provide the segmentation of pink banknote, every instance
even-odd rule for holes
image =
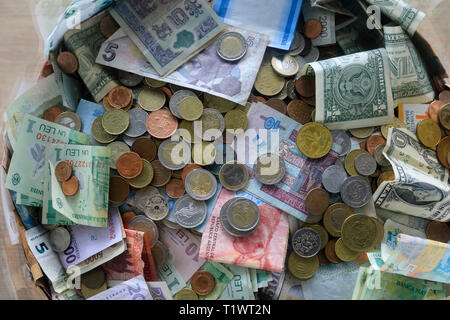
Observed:
[[[260,210],[260,219],[259,224],[255,230],[248,236],[240,238],[229,235],[222,227],[220,220],[220,210],[227,201],[236,196],[253,197],[241,191],[237,194],[226,189],[222,189],[205,229],[202,238],[199,257],[205,259],[228,264],[232,264],[251,268],[267,270],[275,272],[281,272],[283,268],[288,240],[289,228],[287,215],[278,209],[260,201],[257,203]]]

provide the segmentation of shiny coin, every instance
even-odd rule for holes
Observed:
[[[152,186],[157,187],[161,187],[165,185],[170,181],[172,173],[172,171],[163,166],[159,160],[155,160],[151,162],[151,163],[154,170],[154,177],[151,183]]]
[[[321,247],[321,239],[319,234],[315,229],[305,227],[300,229],[295,232],[292,238],[292,246],[295,253],[301,257],[305,258],[309,258],[314,256],[320,251]]]
[[[287,113],[290,118],[302,124],[305,124],[312,121],[312,113],[314,110],[314,108],[308,105],[308,104],[301,100],[293,100],[288,104],[287,109]]]
[[[161,266],[165,264],[168,260],[170,252],[169,253],[169,248],[159,241],[156,241],[154,245],[151,249],[152,256],[154,260],[156,270],[160,269]]]
[[[361,208],[369,202],[372,197],[371,186],[367,179],[359,176],[353,176],[346,179],[342,186],[340,191],[342,199],[344,203],[353,208]]]
[[[360,214],[355,214],[348,217],[344,222],[342,228],[342,239],[345,245],[350,249],[359,252],[365,252],[372,248],[376,242],[377,234],[377,227],[375,222],[371,218],[371,217]]]
[[[401,120],[396,117],[395,117],[393,122],[390,124],[385,125],[381,126],[381,132],[384,138],[387,139],[388,139],[388,133],[390,128],[407,128],[406,124]]]
[[[127,112],[129,113],[128,114],[130,119],[130,123],[128,129],[123,133],[126,135],[130,137],[139,137],[143,135],[147,132],[146,124],[146,120],[148,116],[147,112],[140,108],[134,108]]]
[[[79,188],[79,181],[77,177],[76,176],[72,176],[67,180],[62,182],[61,186],[62,190],[63,193],[67,196],[72,196],[76,194],[78,192]]]
[[[190,281],[191,283],[192,288],[198,295],[202,295],[202,296],[210,294],[213,290],[215,286],[215,278],[208,271],[204,270],[200,270],[196,272],[195,272]]]
[[[140,175],[143,169],[143,164],[142,160],[138,154],[134,152],[126,152],[119,156],[116,162],[116,167],[119,174],[123,177],[127,179],[132,179]]]
[[[55,229],[50,231],[49,240],[50,245],[55,252],[62,252],[66,250],[69,246],[71,242],[71,236],[69,232],[66,228],[62,227],[59,227]]]
[[[124,86],[129,87],[134,87],[138,85],[143,81],[144,77],[136,74],[121,70],[118,71],[118,76],[119,80]]]
[[[354,261],[358,256],[359,252],[353,250],[347,247],[344,243],[342,239],[343,238],[339,238],[335,244],[335,248],[336,256],[343,261],[346,262]]]
[[[109,200],[114,204],[120,204],[126,201],[128,197],[130,191],[129,184],[127,180],[119,176],[112,176],[110,177],[109,186]]]
[[[281,92],[285,84],[284,78],[276,73],[270,64],[265,63],[261,65],[254,84],[255,89],[261,94],[267,96],[274,96]]]
[[[346,218],[353,214],[354,214],[353,210],[348,206],[342,203],[335,203],[328,208],[325,213],[323,219],[323,224],[326,229],[332,236],[337,237],[341,237],[341,232],[342,226]]]
[[[427,239],[428,239],[445,243],[448,243],[450,240],[450,230],[449,226],[445,223],[437,221],[432,221],[430,222],[429,222],[426,228],[426,235]]]
[[[207,216],[207,207],[205,202],[193,199],[193,198],[186,194],[175,202],[174,209],[174,215],[177,223],[181,226],[185,228],[194,228],[201,225],[205,220]]]
[[[159,89],[155,88],[143,88],[140,92],[138,96],[138,103],[142,108],[143,109],[147,111],[155,111],[161,109],[164,105],[166,101],[166,97],[163,91]]]
[[[328,207],[329,203],[329,197],[328,192],[321,188],[316,188],[309,191],[305,199],[305,205],[306,209],[310,215],[316,216],[320,216],[325,212]]]
[[[335,250],[335,246],[337,241],[336,239],[331,239],[327,244],[325,248],[325,255],[328,260],[332,263],[336,264],[342,262],[342,261],[336,254]]]
[[[375,149],[380,145],[384,145],[386,144],[386,140],[380,135],[372,135],[367,141],[366,146],[367,150],[371,156],[374,156]]]
[[[56,165],[55,170],[55,176],[58,181],[61,182],[68,180],[71,177],[72,173],[72,167],[68,162],[64,161],[61,161]]]
[[[67,74],[74,74],[78,69],[79,65],[77,57],[71,52],[67,51],[63,51],[58,55],[57,59],[57,63],[62,72],[63,72]]]
[[[172,136],[176,131],[178,127],[178,122],[176,118],[172,114],[169,110],[165,109],[161,109],[150,113],[146,121],[146,125],[148,133],[152,136],[158,139],[166,139]]]
[[[240,33],[236,32],[226,32],[219,36],[217,43],[216,49],[218,56],[227,61],[235,61],[239,60],[243,58],[247,51],[248,46],[246,41],[244,37]]]
[[[58,124],[62,125],[73,130],[80,131],[81,129],[81,121],[77,114],[76,114],[72,112],[62,112],[64,113],[60,113],[55,119],[54,122]]]
[[[441,108],[439,112],[439,119],[441,124],[445,129],[450,130],[450,104],[447,104]]]
[[[285,175],[286,170],[286,166],[284,160],[277,155],[273,153],[268,153],[259,156],[253,166],[253,172],[257,180],[263,184],[270,185],[276,184],[282,180]]]
[[[138,215],[131,219],[127,226],[128,229],[136,230],[138,231],[145,232],[146,235],[150,245],[150,247],[153,247],[158,239],[159,238],[159,234],[158,229],[155,223],[149,218],[143,215]],[[150,207],[150,202],[148,204]]]
[[[197,97],[197,95],[193,92],[189,90],[179,90],[174,93],[169,102],[169,106],[170,110],[177,118],[181,118],[180,114],[179,113],[179,106],[182,100],[187,97]]]
[[[130,118],[127,112],[123,110],[119,109],[111,109],[104,114],[102,118],[102,126],[106,132],[112,135],[120,135],[126,131],[130,124]]]
[[[236,109],[231,111],[227,112],[224,118],[225,123],[225,127],[227,131],[228,132],[236,135],[245,131],[247,127],[248,123],[248,119],[246,114],[242,111]]]
[[[318,232],[321,242],[320,250],[324,249],[329,240],[329,236],[328,233],[321,225],[317,224],[310,224],[312,225],[307,225],[307,227],[313,229]]]
[[[289,77],[295,75],[299,70],[299,66],[297,62],[292,56],[288,55],[281,55],[279,56],[273,56],[271,62],[272,66],[277,73],[284,77]]]
[[[155,143],[152,139],[145,137],[138,137],[133,143],[130,150],[138,154],[142,159],[146,159],[150,162],[154,160],[157,154],[157,147]]]
[[[353,150],[346,155],[344,163],[344,166],[347,172],[350,176],[358,176],[358,172],[356,171],[355,164],[355,160],[359,155],[367,153],[365,150],[359,149],[355,149],[357,150]]]
[[[166,82],[157,80],[156,79],[146,78],[145,77],[145,82],[149,87],[154,88],[160,88],[166,85]]]
[[[224,131],[225,127],[225,122],[224,118],[220,112],[214,109],[210,108],[203,109],[203,113],[199,121],[195,122],[194,125],[201,124],[201,131],[202,135],[201,138],[206,141],[213,141],[221,137]]]
[[[332,136],[329,130],[321,123],[314,122],[305,124],[298,132],[297,137],[297,146],[301,153],[310,158],[315,159],[320,158],[326,155],[330,151],[332,144]]]
[[[130,105],[132,101],[132,94],[131,90],[126,87],[122,86],[118,86],[110,91],[107,96],[107,98],[109,105],[113,108],[119,109],[123,109]]]
[[[169,212],[170,206],[167,199],[160,195],[153,195],[153,196],[149,198],[149,202],[146,206],[146,211],[144,212],[147,217],[155,221],[159,221],[162,220],[167,217],[167,216]]]
[[[287,112],[287,106],[285,102],[283,100],[275,98],[271,98],[273,99],[269,99],[265,104],[269,106],[274,109],[283,114],[286,114]]]
[[[374,132],[375,128],[373,127],[365,127],[367,128],[362,128],[350,129],[349,131],[354,137],[362,139],[368,138]]]
[[[231,198],[233,199],[228,200],[222,207],[220,211],[220,221],[223,228],[227,233],[234,237],[244,237],[250,234],[253,230],[249,231],[240,231],[232,227],[230,223],[229,222],[228,215],[229,211],[228,209],[231,204],[236,201],[236,198]]]
[[[64,111],[65,110],[58,106],[54,106],[49,108],[44,112],[43,116],[44,120],[55,122],[56,117],[60,114],[64,112]]]
[[[235,103],[226,99],[211,95],[207,93],[204,93],[204,101],[207,108],[212,108],[217,110],[222,113],[226,113],[234,109],[237,105],[237,103]]]
[[[203,110],[203,104],[201,100],[196,97],[185,97],[179,104],[178,112],[181,118],[190,121],[194,121],[198,119],[202,116]]]
[[[169,169],[174,170],[179,170],[183,168],[190,162],[191,158],[191,154],[190,145],[183,141],[174,141],[167,139],[161,143],[158,149],[158,158],[163,166]]]
[[[198,295],[191,289],[187,288],[183,288],[174,295],[174,300],[198,300]]]
[[[450,169],[449,157],[450,153],[450,136],[447,136],[440,141],[437,147],[437,157],[440,163],[445,167],[449,169]]]
[[[208,171],[203,169],[196,169],[189,173],[186,178],[185,183],[185,188],[187,193],[193,198],[197,200],[207,200],[213,197],[217,190],[217,181],[215,177]]]
[[[247,167],[244,165],[233,161],[225,164],[221,167],[219,174],[219,179],[221,183],[225,188],[229,190],[236,191],[244,188],[246,185],[249,179]]]
[[[317,255],[310,258],[304,258],[299,256],[293,251],[288,258],[288,269],[291,274],[296,278],[300,280],[307,280],[313,277],[318,270],[319,266],[319,260]]]
[[[254,230],[257,226],[259,222],[260,218],[260,211],[257,205],[252,201],[248,199],[241,197],[237,197],[229,206],[227,209],[227,215],[228,221],[233,228],[239,231],[245,232]]]
[[[311,39],[315,39],[319,37],[322,32],[322,25],[320,21],[316,19],[310,19],[305,22],[305,23],[303,27],[304,34],[307,38]]]
[[[425,119],[417,124],[417,136],[420,142],[425,146],[429,148],[433,148],[437,146],[441,138],[441,131],[438,124],[436,124],[433,120],[429,119]]]
[[[126,143],[120,141],[116,141],[111,143],[106,147],[110,148],[111,153],[110,160],[110,168],[114,169],[118,169],[116,167],[116,162],[119,157],[124,153],[130,151],[130,149]]]
[[[339,193],[341,187],[343,183],[347,178],[348,176],[345,170],[342,166],[338,165],[333,165],[331,166],[330,166],[326,169],[325,170],[322,175],[322,183],[324,187],[328,192],[333,193]]]
[[[303,97],[313,97],[315,94],[315,77],[304,75],[303,74],[295,83],[296,91]]]
[[[185,193],[185,188],[183,180],[182,180],[178,178],[172,178],[169,182],[166,186],[165,185],[166,193],[170,198],[175,199],[181,198]]]
[[[364,176],[368,176],[374,174],[377,168],[377,164],[376,161],[371,155],[367,153],[365,153],[358,155],[355,159],[355,168],[358,173]]]
[[[108,14],[102,18],[100,24],[100,31],[105,38],[110,38],[120,27],[117,22],[113,19],[111,15]]]
[[[138,189],[143,188],[149,185],[153,179],[154,173],[153,168],[150,162],[144,159],[142,159],[143,168],[140,174],[136,177],[132,179],[128,179],[128,183],[133,187]]]
[[[331,132],[333,140],[333,150],[339,153],[339,156],[343,156],[349,153],[351,150],[352,145],[350,136],[343,130],[333,130]]]
[[[204,142],[198,143],[194,143],[192,149],[192,158],[194,162],[195,163],[202,166],[210,165],[214,163],[216,157],[217,151],[213,143],[202,141]]]

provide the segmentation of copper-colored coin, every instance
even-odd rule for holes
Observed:
[[[112,108],[122,109],[125,108],[129,105],[132,100],[132,94],[131,90],[124,86],[120,86],[113,88],[108,94],[107,99]]]
[[[195,235],[200,236],[198,237],[202,237],[203,233],[197,231],[193,229],[188,230]]]
[[[426,230],[426,235],[427,239],[428,239],[441,242],[446,243],[450,240],[450,229],[447,223],[436,221],[432,221],[427,225]]]
[[[330,262],[326,256],[325,252],[325,248],[321,250],[320,250],[318,254],[319,262],[319,264],[324,265],[326,265],[330,263]]]
[[[51,63],[47,62],[43,68],[41,72],[41,77],[44,78],[45,78],[54,73],[54,71],[53,67]]]
[[[337,256],[335,252],[335,247],[337,240],[335,239],[333,239],[329,241],[325,247],[325,255],[326,257],[330,262],[335,264],[338,263],[343,262]]]
[[[287,113],[290,118],[302,124],[305,124],[311,121],[312,117],[311,118],[312,114],[314,108],[310,106],[301,100],[293,100],[288,104],[287,109]]]
[[[360,147],[360,149],[365,150],[367,150],[367,141],[363,141],[359,143]]]
[[[154,177],[151,183],[152,186],[157,187],[161,187],[165,185],[170,181],[172,173],[172,171],[163,166],[159,160],[155,160],[151,162],[154,170]]]
[[[136,216],[135,212],[129,211],[124,213],[121,216],[124,227],[127,228],[127,226],[130,220]]]
[[[146,123],[147,130],[149,134],[158,139],[166,139],[170,137],[175,133],[178,128],[178,123],[177,118],[166,108],[151,112],[147,118]]]
[[[321,22],[316,19],[308,19],[310,20],[306,21],[303,28],[304,34],[307,38],[311,39],[315,39],[320,36],[320,35],[322,32],[322,26]]]
[[[274,109],[283,114],[286,114],[287,110],[287,106],[285,102],[283,100],[275,98],[270,98],[265,104],[269,106]]]
[[[329,196],[328,192],[321,188],[316,188],[309,191],[305,199],[305,206],[309,214],[316,216],[321,215],[325,212],[329,205]]]
[[[104,37],[108,38],[112,36],[120,27],[117,22],[113,19],[111,15],[110,16],[109,14],[102,18],[102,19],[100,23],[100,31]]]
[[[63,193],[67,196],[72,196],[76,194],[78,192],[79,188],[79,181],[77,177],[76,176],[72,176],[67,180],[62,182],[62,189]]]
[[[441,124],[445,129],[450,130],[450,104],[446,104],[440,109],[439,114],[439,120]]]
[[[112,176],[110,177],[109,186],[109,200],[112,202],[117,204],[125,202],[127,200],[130,190],[129,184],[126,179],[116,175],[117,176]]]
[[[182,197],[185,193],[185,186],[183,180],[175,178],[174,178],[170,180],[168,184],[166,184],[166,193],[170,198],[177,199]]]
[[[311,97],[305,97],[301,96],[300,98],[309,105],[313,107],[317,106],[316,105],[316,99],[315,95]]]
[[[265,98],[261,96],[257,96],[256,99],[259,101],[264,103],[267,102],[267,98],[266,100]]]
[[[429,116],[434,122],[439,123],[439,111],[440,111],[442,107],[446,105],[446,103],[438,100],[434,100],[429,106],[428,113]]]
[[[72,168],[70,164],[68,162],[64,161],[60,161],[56,166],[55,169],[55,173],[56,179],[60,182],[66,181],[71,177],[72,173]]]
[[[119,174],[123,177],[127,179],[132,179],[138,176],[142,172],[143,168],[143,162],[141,158],[138,153],[132,152],[125,152],[119,156],[119,157],[116,161],[116,167]]]
[[[199,295],[207,295],[212,292],[215,286],[215,280],[213,276],[208,271],[204,270],[200,270],[195,273],[194,274],[191,279],[191,285],[193,290]]]
[[[449,90],[445,90],[441,92],[440,92],[439,96],[439,100],[445,103],[450,103],[450,92]]]
[[[184,182],[188,174],[192,171],[196,169],[199,169],[203,168],[199,165],[195,164],[187,164],[183,169],[181,175],[183,183]]]
[[[157,148],[156,144],[152,139],[145,137],[138,137],[133,143],[130,149],[132,151],[138,153],[141,158],[151,162],[156,158],[157,152]]]
[[[395,179],[395,175],[393,171],[384,171],[386,172],[382,172],[378,178],[377,181],[378,186],[380,186],[382,182],[387,181],[394,181]]]
[[[78,66],[79,66],[77,57],[71,52],[67,51],[64,51],[59,54],[57,58],[57,63],[62,72],[63,72],[67,74],[73,74],[78,70]]]
[[[167,87],[162,87],[160,88],[165,94],[168,102],[170,100],[173,94],[172,94],[171,90]]]
[[[449,136],[442,139],[441,140],[437,146],[437,156],[441,164],[447,168],[450,169],[450,167],[448,159],[450,151],[450,136]]]
[[[295,83],[296,90],[301,96],[306,98],[313,97],[315,94],[315,77],[309,76],[304,75],[299,78]]]
[[[370,155],[374,156],[374,152],[377,146],[381,145],[386,144],[386,140],[380,135],[374,135],[368,138],[366,145],[366,148]]]
[[[368,262],[369,260],[366,252],[360,252],[357,257],[354,261],[354,262],[362,264]]]
[[[49,108],[44,112],[43,119],[49,121],[54,122],[57,116],[65,111],[65,110],[58,106],[54,106]]]

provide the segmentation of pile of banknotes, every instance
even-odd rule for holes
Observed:
[[[74,0],[59,19],[45,46],[47,62],[38,81],[11,104],[4,115],[8,161],[4,163],[4,183],[15,206],[15,217],[32,280],[50,299],[61,300],[407,300],[440,300],[449,298],[450,270],[450,87],[444,79],[449,76],[427,40],[419,33],[424,14],[402,0],[247,0],[243,1],[207,0],[148,1],[144,0]]]

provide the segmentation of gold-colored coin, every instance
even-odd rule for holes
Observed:
[[[204,142],[198,143],[194,143],[192,149],[192,158],[195,164],[202,166],[210,165],[210,164],[214,163],[216,155],[216,149],[213,143],[202,141]]]
[[[276,73],[269,61],[269,63],[265,63],[260,67],[259,71],[255,80],[254,86],[257,91],[261,94],[267,96],[274,96],[281,92],[284,87],[285,83],[285,79],[283,77]]]
[[[345,204],[341,203],[337,203],[330,206],[325,213],[323,219],[323,223],[325,228],[332,236],[337,237],[341,237],[341,232],[342,226],[346,218],[355,213],[350,207]]]
[[[173,296],[174,300],[198,300],[198,296],[192,289],[186,288],[184,288],[182,289]]]
[[[82,283],[81,286],[81,292],[84,298],[87,299],[96,295],[108,289],[107,287],[107,283],[106,281],[98,288],[92,289],[87,287],[87,286]]]
[[[304,258],[299,256],[293,251],[288,258],[288,269],[291,274],[298,279],[303,280],[307,280],[313,277],[317,271],[319,267],[319,259],[317,255],[310,258]]]
[[[184,119],[190,121],[194,121],[198,119],[202,116],[203,110],[203,105],[201,100],[196,97],[186,97],[180,102],[179,107],[179,115]]]
[[[153,88],[144,88],[139,92],[138,99],[138,103],[141,108],[147,111],[155,111],[161,109],[164,105],[166,101],[166,96],[162,90]]]
[[[127,179],[128,183],[133,187],[138,189],[143,188],[149,185],[153,179],[154,175],[154,171],[152,166],[150,162],[146,159],[142,159],[143,167],[142,172],[136,177],[132,179]]]
[[[353,250],[347,247],[344,243],[342,239],[343,238],[339,238],[336,243],[335,246],[335,252],[338,258],[345,262],[348,262],[353,261],[358,257],[359,253],[359,252]]]
[[[365,153],[370,154],[366,151],[361,149],[355,149],[350,152],[345,156],[344,165],[345,168],[347,172],[350,176],[359,176],[358,172],[356,171],[355,164],[355,159],[360,155]]]
[[[321,245],[320,249],[326,248],[325,247],[328,242],[329,238],[329,236],[326,230],[321,226],[317,224],[313,224],[311,225],[305,225],[305,227],[308,227],[313,229],[318,232],[321,240]]]
[[[377,186],[379,186],[385,181],[394,181],[395,179],[395,173],[391,170],[387,171],[385,171],[381,173],[377,180]]]
[[[390,124],[385,125],[381,126],[381,132],[384,138],[387,139],[388,137],[389,128],[407,128],[406,124],[401,120],[399,118],[395,117],[393,122]]]
[[[236,134],[236,135],[246,130],[248,124],[248,120],[247,116],[243,111],[235,109],[228,112],[226,114],[224,118],[225,122],[225,127],[228,132],[232,134]]]
[[[376,129],[373,127],[365,127],[367,128],[362,128],[350,129],[349,131],[354,137],[362,139],[368,138],[374,131]]]
[[[330,130],[320,123],[316,122],[311,122],[313,123],[308,123],[302,126],[297,135],[297,139],[296,140],[298,149],[306,156],[309,158],[315,159],[320,158],[326,155],[330,151],[332,144],[332,136]]]
[[[355,214],[348,217],[344,222],[342,228],[342,238],[344,243],[348,248],[358,252],[365,252],[373,248],[377,240],[377,226],[371,217],[365,215],[359,214]]]
[[[425,119],[418,123],[417,128],[417,136],[420,142],[425,146],[429,148],[435,148],[438,144],[441,138],[441,131],[439,125],[430,119]]]
[[[144,80],[147,85],[152,88],[160,88],[167,84],[166,83],[166,82],[161,81],[154,79],[149,78],[145,78]]]
[[[230,111],[234,109],[239,104],[230,101],[223,98],[211,95],[207,93],[204,93],[204,100],[206,107],[215,109],[222,113],[225,113]]]
[[[178,136],[182,137],[183,140],[188,143],[193,143],[195,138],[194,135],[194,126],[192,121],[182,120],[179,125],[179,126],[175,135],[176,137]],[[201,138],[199,138],[200,142]]]

